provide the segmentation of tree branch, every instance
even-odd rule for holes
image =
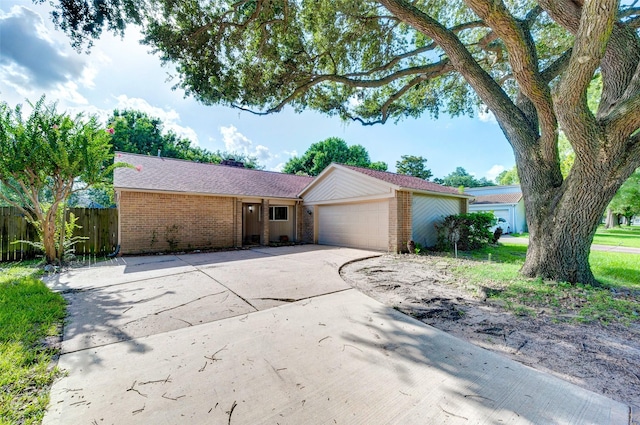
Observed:
[[[421,75],[414,78],[408,83],[403,87],[387,99],[381,108],[381,117],[379,120],[371,121],[366,121],[360,118],[356,117],[350,117],[352,120],[357,121],[364,125],[383,124],[387,121],[388,117],[388,110],[391,105],[397,100],[402,97],[405,93],[422,82],[428,79],[425,75]]]
[[[439,46],[435,43],[431,43],[423,47],[398,55],[383,65],[364,72],[351,73],[343,75],[346,77],[357,77],[368,76],[378,72],[385,71],[391,68],[403,60],[435,49]],[[484,27],[486,25],[481,21],[473,21],[454,26],[450,30],[454,33],[458,33],[464,30],[468,29]]]
[[[6,196],[1,192],[0,193],[0,199],[1,199],[6,202],[12,206],[17,208],[24,215],[29,217],[28,220],[33,218],[32,213],[28,210],[26,209],[19,203]]]
[[[633,97],[630,97],[617,105],[609,114],[604,122],[608,129],[608,133],[616,135],[620,137],[625,137],[637,130],[640,129],[640,108],[640,90],[638,90]]]
[[[445,74],[453,69],[450,65],[448,59],[444,59],[437,63],[424,66],[403,69],[378,79],[368,80],[364,80],[349,78],[344,76],[331,74],[327,75],[321,75],[312,77],[310,81],[297,87],[293,92],[275,106],[265,111],[256,111],[232,103],[232,107],[259,115],[266,115],[272,113],[279,112],[288,104],[296,98],[318,84],[329,81],[343,84],[350,87],[359,88],[374,88],[381,87],[401,78],[418,74],[426,76],[423,79]]]
[[[554,79],[565,71],[569,63],[572,52],[571,48],[566,51],[559,57],[555,60],[546,68],[541,72],[541,76],[543,80],[548,84]]]
[[[554,21],[572,33],[575,34],[578,30],[580,24],[581,8],[577,3],[571,0],[539,0],[538,3]]]
[[[555,145],[557,135],[557,124],[549,87],[538,71],[538,61],[534,43],[527,26],[516,21],[500,0],[465,0],[465,2],[483,21],[489,25],[506,46],[513,75],[518,84],[520,90],[526,97],[530,99],[536,109],[541,130],[543,147]],[[535,8],[528,14],[526,22],[531,23],[540,12],[540,8]],[[556,150],[543,148],[548,160],[555,160]]]
[[[569,63],[559,86],[556,101],[559,116],[563,129],[568,135],[570,140],[585,140],[584,146],[573,145],[577,155],[581,154],[579,150],[587,149],[592,152],[596,145],[598,132],[595,118],[589,109],[587,103],[587,90],[595,71],[600,65],[601,61],[605,54],[608,41],[613,30],[617,9],[617,0],[586,0],[582,10],[581,21],[576,35],[572,53]]]
[[[396,16],[433,40],[446,52],[455,68],[474,89],[480,98],[493,112],[510,142],[518,144],[525,140],[537,140],[537,131],[515,105],[498,84],[474,59],[471,54],[456,36],[456,35],[425,13],[408,2],[403,0],[379,0],[380,3]]]

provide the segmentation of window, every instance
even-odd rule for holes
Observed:
[[[272,206],[270,207],[269,208],[269,220],[272,221],[288,221],[288,207],[286,206]]]

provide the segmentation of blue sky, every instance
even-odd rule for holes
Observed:
[[[313,143],[331,137],[340,137],[350,144],[362,144],[368,151],[372,161],[385,161],[394,172],[395,164],[402,154],[420,155],[428,159],[427,165],[436,177],[443,177],[459,166],[478,177],[494,178],[501,170],[511,168],[515,162],[511,148],[491,114],[473,118],[450,118],[443,116],[436,120],[426,116],[383,125],[365,127],[355,123],[346,124],[336,117],[328,117],[311,111],[296,115],[291,109],[275,115],[259,116],[225,107],[203,105],[190,98],[184,98],[184,91],[171,89],[172,83],[168,80],[171,69],[162,67],[159,59],[138,43],[139,35],[132,27],[123,39],[107,34],[97,41],[89,54],[74,52],[64,34],[54,29],[49,18],[48,5],[36,5],[26,0],[2,0],[0,7],[0,99],[13,106],[28,99],[35,102],[43,93],[51,101],[58,101],[59,110],[95,114],[105,119],[110,116],[114,108],[130,108],[142,110],[163,120],[166,127],[210,150],[228,150],[256,155],[266,170],[279,170],[292,155],[300,155]]]

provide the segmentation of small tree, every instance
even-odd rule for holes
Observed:
[[[473,250],[483,248],[494,241],[494,235],[489,229],[496,223],[496,219],[492,213],[479,212],[475,213],[452,215],[445,217],[442,223],[436,224],[437,238],[436,250],[446,251],[455,246],[457,252],[458,249],[465,251]]]
[[[102,128],[94,116],[85,121],[80,113],[75,118],[57,112],[55,104],[46,105],[44,95],[35,105],[31,104],[33,110],[27,120],[23,120],[21,104],[12,109],[4,102],[0,103],[0,179],[3,189],[0,193],[0,199],[17,208],[36,229],[48,263],[60,263],[64,254],[66,233],[64,207],[69,195],[80,189],[74,189],[74,181],[81,180],[88,187],[103,181],[114,168],[126,164],[113,164],[109,141],[113,130]]]
[[[427,180],[432,177],[432,173],[430,169],[426,168],[427,159],[421,156],[407,155],[402,155],[400,161],[396,161],[396,169],[398,174],[400,174],[412,176]]]
[[[452,172],[448,175],[441,179],[438,178],[434,179],[435,182],[446,186],[457,187],[461,186],[468,187],[472,187],[495,186],[495,183],[492,182],[483,177],[479,179],[477,179],[472,175],[466,171],[463,167],[457,167],[455,171]]]
[[[640,214],[640,167],[631,176],[620,188],[608,206],[608,215],[622,216],[626,218],[627,223],[629,226],[634,215]],[[618,225],[618,220],[616,220],[614,224],[612,219],[608,217],[607,223],[607,227],[614,227],[611,225]]]

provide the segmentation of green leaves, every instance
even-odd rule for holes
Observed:
[[[114,131],[112,138],[113,150],[154,156],[160,152],[161,156],[169,158],[175,158],[206,163],[219,163],[224,159],[233,158],[244,163],[246,168],[259,168],[257,158],[236,152],[213,152],[193,145],[189,139],[182,138],[170,131],[166,133],[163,130],[163,123],[159,118],[150,116],[143,112],[135,110],[114,110],[113,114],[109,121],[109,125]]]
[[[332,137],[316,143],[312,144],[302,157],[294,157],[287,162],[283,168],[283,172],[291,174],[301,174],[305,175],[316,176],[322,172],[325,168],[333,162],[343,164],[375,169],[381,171],[387,171],[387,164],[383,162],[371,162],[368,153],[364,147],[360,145],[356,145],[348,146],[346,142],[339,138]]]
[[[483,177],[479,179],[477,179],[472,175],[467,172],[463,167],[457,167],[455,171],[446,176],[442,179],[434,179],[435,182],[446,186],[457,187],[474,187],[491,186],[495,186],[495,183],[492,182]]]
[[[427,159],[421,156],[407,155],[402,155],[401,160],[396,162],[397,173],[417,177],[428,181],[432,174],[430,169],[426,168]]]
[[[24,121],[21,105],[11,110],[6,103],[0,103],[0,182],[2,186],[0,197],[3,201],[18,208],[38,229],[47,259],[50,263],[61,259],[62,249],[56,249],[57,236],[64,233],[64,219],[56,220],[59,210],[75,190],[74,185],[77,179],[89,186],[104,182],[113,168],[120,165],[112,162],[113,156],[110,143],[111,133],[99,124],[95,116],[85,120],[82,114],[72,117],[64,113],[57,113],[55,104],[45,104],[44,95],[37,103],[31,104],[32,112]]]

